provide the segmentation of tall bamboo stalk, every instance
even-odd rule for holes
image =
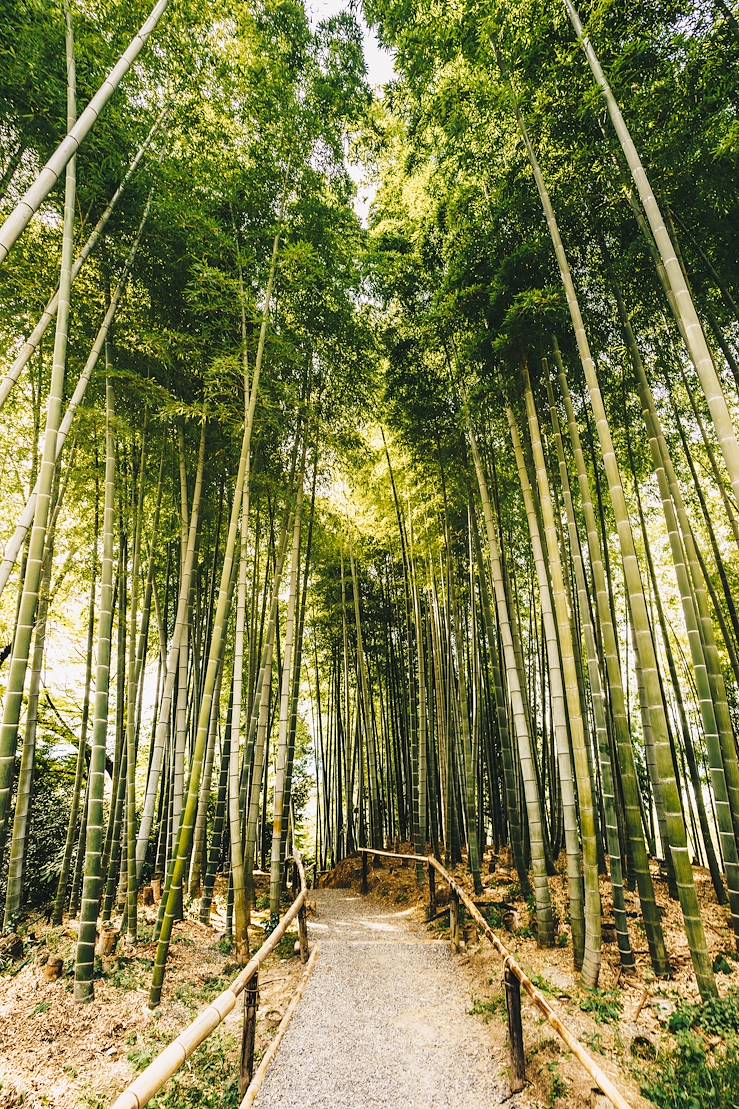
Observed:
[[[94,125],[99,116],[140,53],[167,8],[169,0],[159,0],[149,16],[76,121],[67,119],[68,132],[38,175],[36,179],[0,227],[0,266],[4,263],[12,247],[51,190],[55,187],[65,169],[73,160],[82,142]],[[60,281],[60,307],[62,303],[62,285]]]
[[[14,634],[0,728],[0,859],[3,854],[10,800],[20,717],[39,591],[51,496],[56,466],[56,451],[66,366],[76,195],[76,161],[71,155],[66,161],[64,210],[59,295],[52,368],[47,404],[43,451],[36,489],[36,498],[21,597]],[[67,124],[73,126],[76,115],[76,77],[73,28],[70,7],[65,4],[65,44],[67,75]]]
[[[103,831],[103,798],[108,715],[113,602],[116,460],[113,387],[108,375],[106,381],[106,452],[103,521],[103,547],[100,580],[100,594],[96,657],[95,695],[87,803],[84,875],[80,911],[79,937],[76,949],[74,995],[76,1001],[88,1001],[93,999],[94,954],[102,877],[101,862]],[[106,346],[106,369],[108,365],[108,355]]]

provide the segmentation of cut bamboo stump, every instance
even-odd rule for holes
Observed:
[[[23,939],[17,933],[13,933],[0,939],[0,957],[13,961],[18,961],[23,957],[24,951]]]
[[[112,954],[116,947],[120,934],[117,928],[104,925],[101,930],[99,936],[95,953],[102,957],[106,957]]]
[[[63,959],[55,957],[50,959],[42,966],[42,976],[48,981],[53,981],[58,979],[62,976],[64,969]]]

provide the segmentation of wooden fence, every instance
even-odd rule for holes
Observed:
[[[307,895],[306,877],[300,855],[296,848],[292,854],[294,900],[275,928],[236,978],[217,998],[201,1011],[192,1023],[180,1033],[116,1099],[110,1109],[141,1109],[160,1091],[168,1080],[212,1033],[235,1007],[240,994],[244,993],[244,1015],[242,1035],[240,1077],[240,1100],[244,1097],[251,1082],[254,1069],[254,1046],[258,1000],[259,969],[270,953],[274,950],[297,916],[301,959],[305,964],[309,956],[305,906]]]

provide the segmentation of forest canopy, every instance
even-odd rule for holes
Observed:
[[[680,910],[697,986],[705,999],[717,990],[695,878],[703,869],[739,945],[739,269],[739,22],[724,0],[567,1],[369,0],[318,20],[297,0],[222,1],[9,0],[0,32],[0,487],[0,685],[0,876],[4,932],[22,931],[32,911],[78,920],[73,996],[93,1001],[97,933],[110,921],[136,946],[143,888],[160,887],[150,1007],[160,1004],[173,929],[187,914],[208,923],[220,880],[238,962],[247,961],[255,869],[269,870],[271,920],[279,919],[285,857],[298,841],[317,872],[364,847],[403,842],[468,870],[479,893],[486,850],[510,857],[542,947],[568,936],[574,966],[590,988],[599,982],[606,923],[614,928],[622,969],[633,969],[638,924],[655,976],[671,972],[654,884],[663,881]],[[363,52],[368,25],[394,60],[393,79],[372,89]],[[558,920],[551,887],[562,875],[567,913]],[[369,215],[360,217],[358,179],[372,187]],[[639,920],[626,911],[636,888]]]

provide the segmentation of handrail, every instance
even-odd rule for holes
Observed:
[[[307,952],[304,948],[305,924],[305,904],[307,897],[307,882],[301,856],[295,847],[292,856],[299,875],[300,889],[288,910],[248,963],[229,986],[212,1002],[176,1037],[116,1099],[110,1109],[142,1109],[162,1088],[165,1084],[235,1007],[238,997],[257,974],[261,965],[277,945],[294,919],[300,915],[301,954],[307,959]]]
[[[369,855],[401,859],[421,863],[428,867],[431,908],[435,910],[435,885],[432,879],[432,869],[440,875],[480,927],[486,937],[503,957],[507,987],[510,975],[524,988],[536,1006],[591,1077],[605,1096],[612,1102],[616,1109],[632,1109],[631,1105],[557,1014],[555,1010],[529,978],[485,919],[467,893],[437,859],[432,855],[425,856],[392,852],[367,848],[358,848],[363,858],[363,892],[367,893],[367,870]],[[511,1011],[511,996],[508,988],[506,992],[509,1011],[509,1027],[515,1016]],[[522,1063],[523,1047],[522,1038],[520,1045]]]

